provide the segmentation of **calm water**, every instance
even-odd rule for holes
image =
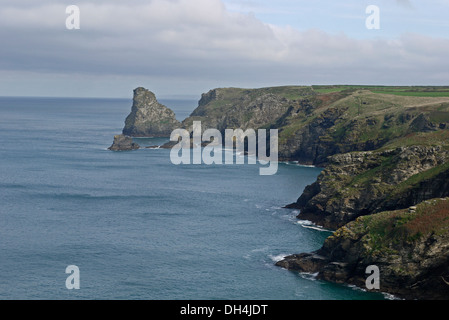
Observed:
[[[120,133],[131,107],[131,100],[35,98],[0,98],[0,169],[0,299],[269,299],[378,299],[383,297],[346,286],[341,286],[315,280],[311,275],[301,275],[275,267],[273,263],[284,255],[319,249],[329,233],[304,227],[295,218],[296,212],[280,207],[295,200],[306,186],[316,179],[319,169],[281,163],[276,176],[259,176],[257,165],[200,166],[171,164],[168,150],[144,149],[132,152],[115,153],[107,150],[116,134]],[[168,101],[161,101],[174,109],[181,121],[196,107],[197,101]],[[80,290],[68,290],[64,284],[68,275],[64,272],[68,265],[77,265],[80,271]],[[140,140],[144,144],[160,144],[166,139]]]

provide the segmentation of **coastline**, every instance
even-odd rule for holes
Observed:
[[[439,104],[449,102],[449,98],[411,98],[371,92],[368,88],[360,87],[322,94],[314,91],[313,87],[300,87],[295,99],[291,99],[293,87],[276,88],[278,95],[273,95],[270,88],[243,90],[235,88],[217,88],[204,94],[192,114],[181,122],[181,127],[191,131],[195,121],[202,121],[202,129],[215,128],[222,132],[229,128],[223,118],[234,124],[230,128],[280,128],[278,164],[323,169],[316,181],[304,189],[298,200],[282,207],[288,209],[299,209],[298,220],[313,222],[302,222],[304,228],[334,230],[318,252],[322,253],[331,242],[356,221],[389,210],[400,210],[416,206],[429,199],[449,196],[449,108]],[[366,276],[361,265],[355,273],[350,270],[353,266],[352,255],[357,254],[363,259],[376,263],[376,257],[362,251],[342,257],[325,256],[316,253],[293,255],[275,264],[285,268],[306,271],[319,272],[319,277],[330,282],[346,283],[362,287]],[[160,121],[153,118],[159,108],[174,122],[174,113],[166,107],[158,104],[154,94],[143,88],[134,90],[132,113],[127,117],[124,133],[131,132],[125,128],[139,128],[142,132],[132,131],[135,137],[153,136],[151,124]],[[387,286],[387,292],[400,294],[406,297],[427,297],[428,293],[408,295],[406,291]],[[359,243],[343,237],[340,241],[350,241],[351,245],[344,250],[355,250]],[[434,285],[439,284],[443,297],[447,294],[440,281],[433,279]],[[139,112],[153,117],[137,119]],[[394,276],[386,276],[387,283],[396,281]],[[159,147],[171,148],[174,143],[169,143]],[[424,101],[420,110],[415,104]],[[398,250],[407,248],[405,241]],[[288,93],[289,99],[282,95],[283,90]],[[167,129],[159,126],[156,133]],[[448,112],[448,121],[441,115]],[[258,110],[268,110],[269,116]],[[359,228],[358,232],[366,232],[366,228]],[[437,124],[434,119],[446,121]],[[124,147],[132,150],[132,144]],[[446,240],[441,238],[443,247]],[[389,114],[384,109],[388,105]],[[385,268],[391,271],[386,263]],[[256,100],[259,105],[253,105]]]

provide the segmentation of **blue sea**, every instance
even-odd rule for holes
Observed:
[[[259,176],[259,165],[175,165],[171,163],[169,149],[142,149],[130,152],[113,152],[106,149],[112,144],[113,136],[120,133],[133,101],[126,99],[33,98],[0,97],[0,204],[0,299],[42,299],[59,300],[63,299],[190,300],[311,300],[384,299],[384,295],[369,293],[350,286],[333,284],[315,279],[314,275],[293,273],[273,265],[285,255],[319,249],[330,232],[296,219],[297,211],[282,208],[282,206],[295,201],[306,186],[314,181],[320,172],[319,168],[301,166],[293,163],[281,163],[275,176]],[[160,99],[162,103],[172,108],[181,121],[197,106],[197,101]],[[78,266],[80,289],[67,290],[66,281],[70,274],[64,272],[69,265]],[[162,144],[169,139],[135,139],[142,145]]]

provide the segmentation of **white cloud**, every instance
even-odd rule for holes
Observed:
[[[317,29],[303,30],[267,24],[257,19],[254,15],[228,11],[221,0],[163,0],[141,1],[82,1],[78,2],[81,12],[81,30],[69,30],[65,29],[65,6],[53,1],[25,1],[18,5],[14,2],[0,0],[0,39],[2,46],[0,53],[0,70],[19,73],[77,75],[77,82],[84,73],[87,81],[103,81],[106,77],[150,79],[153,84],[159,80],[166,85],[177,84],[185,90],[212,85],[253,86],[311,83],[380,83],[386,84],[441,83],[449,79],[449,40],[410,33],[395,39],[354,39],[342,33],[334,34]]]

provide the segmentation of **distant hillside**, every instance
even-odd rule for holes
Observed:
[[[225,88],[215,89],[203,94],[198,107],[183,123],[183,127],[190,128],[193,121],[202,121],[202,129],[216,128],[222,131],[227,128],[257,129],[262,128],[279,129],[279,159],[297,161],[306,164],[325,165],[329,155],[354,151],[375,150],[396,139],[415,133],[445,129],[449,127],[449,87],[390,87],[338,86],[286,86],[256,89]]]

